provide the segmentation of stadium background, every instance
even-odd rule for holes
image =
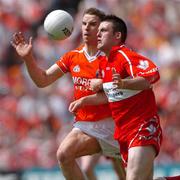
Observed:
[[[70,129],[74,118],[68,112],[67,108],[72,99],[73,94],[71,78],[67,76],[59,80],[48,88],[38,89],[33,83],[28,75],[24,65],[11,46],[10,43],[13,33],[17,31],[21,31],[25,33],[26,37],[33,36],[34,50],[39,65],[45,68],[50,66],[64,53],[80,44],[81,40],[81,20],[84,9],[91,7],[96,7],[101,9],[108,13],[113,13],[121,17],[127,22],[129,34],[127,44],[132,48],[154,60],[160,69],[161,76],[161,80],[154,88],[162,124],[164,135],[164,139],[160,153],[155,163],[155,175],[173,175],[180,174],[180,91],[180,53],[179,49],[180,45],[180,0],[174,0],[80,0],[0,0],[0,159],[0,179],[16,180],[18,176],[25,180],[32,179],[34,180],[63,179],[57,167],[56,152],[58,145],[65,135]],[[68,39],[61,42],[50,40],[47,36],[43,29],[43,21],[46,14],[55,9],[62,9],[68,11],[75,18],[75,25],[73,35]],[[102,157],[96,169],[99,179],[115,179],[111,164],[108,160]]]

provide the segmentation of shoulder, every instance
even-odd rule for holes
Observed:
[[[68,60],[78,57],[76,56],[80,56],[78,55],[84,52],[79,48],[77,48],[75,49],[65,53],[64,56],[63,54],[59,60]]]
[[[133,61],[146,60],[151,60],[149,59],[148,58],[133,50],[129,48],[125,47],[121,48],[123,49],[118,50],[118,52],[119,56],[123,57],[123,59],[129,62]]]
[[[125,58],[130,57],[136,54],[137,56],[137,53],[131,49],[125,46],[124,46],[116,52],[118,53],[116,54],[120,54],[119,55],[124,57]]]
[[[83,51],[84,45],[81,45],[75,49],[69,52],[74,53],[83,53]]]

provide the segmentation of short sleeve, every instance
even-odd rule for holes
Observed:
[[[66,73],[70,71],[70,66],[71,56],[71,52],[67,52],[69,53],[64,54],[56,63],[63,72]]]
[[[151,84],[152,84],[159,80],[160,78],[159,71],[156,65],[149,59],[136,53],[132,53],[125,56],[124,57],[124,61],[123,65],[125,68],[128,74],[133,77],[137,77],[138,76],[146,78]]]

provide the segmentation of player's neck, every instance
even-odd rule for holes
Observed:
[[[96,46],[92,46],[88,45],[85,44],[85,48],[87,53],[91,56],[94,56],[96,54],[98,50]]]

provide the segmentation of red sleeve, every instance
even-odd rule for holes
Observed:
[[[126,56],[124,56],[125,61],[124,65],[126,69],[126,70],[130,76],[135,77],[140,76],[145,78],[152,84],[159,80],[160,79],[160,75],[157,67],[152,61],[147,58],[142,56],[135,53],[128,53],[130,54],[126,54]]]
[[[141,71],[140,70],[138,74],[137,72],[137,76],[140,76],[145,78],[152,84],[156,82],[160,79],[160,75],[157,67],[153,66],[149,66],[151,67],[147,68],[147,70]]]

